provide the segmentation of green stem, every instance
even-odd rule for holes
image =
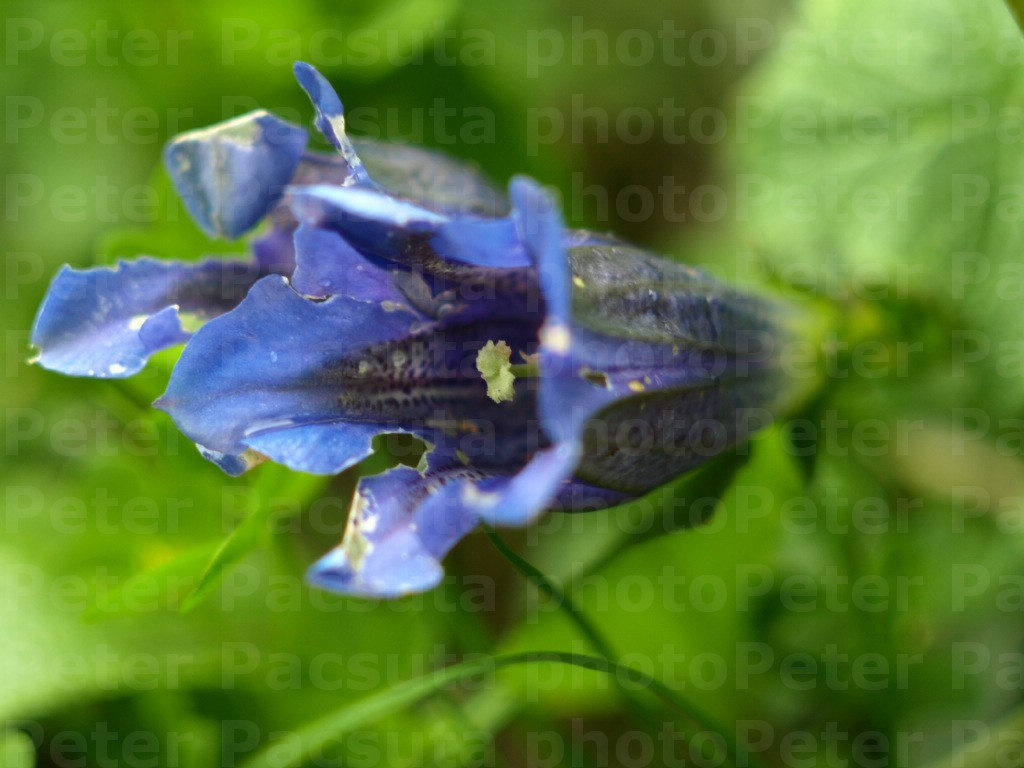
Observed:
[[[600,632],[583,613],[572,597],[534,566],[508,547],[492,527],[484,525],[484,531],[494,545],[512,564],[515,568],[543,594],[554,602],[585,638],[596,652],[607,658],[612,658],[617,655],[609,642],[602,636]]]
[[[570,595],[533,565],[509,548],[491,526],[483,525],[485,532],[495,546],[513,565],[522,575],[558,606],[597,652],[602,655],[608,664],[618,666],[612,659],[616,654],[611,644],[590,621]],[[671,696],[672,706],[702,728],[720,735],[732,754],[738,758],[742,756],[745,762],[736,765],[756,766],[747,753],[712,718],[656,679],[649,678],[653,683],[648,686],[653,690],[660,688],[665,695],[661,697]],[[650,720],[647,708],[633,696],[631,689],[624,688],[624,692],[631,707],[641,720]]]
[[[512,364],[509,369],[516,379],[523,378],[536,378],[540,376],[539,366],[535,363]]]

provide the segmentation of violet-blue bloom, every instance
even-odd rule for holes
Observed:
[[[337,474],[371,455],[377,435],[403,432],[428,446],[420,467],[401,466],[360,481],[343,542],[311,568],[310,579],[328,590],[388,598],[430,588],[440,582],[443,556],[478,524],[525,525],[547,509],[590,509],[615,504],[648,491],[747,437],[791,400],[777,357],[788,324],[785,307],[731,290],[701,273],[602,236],[566,229],[558,204],[536,183],[523,177],[512,181],[507,199],[469,168],[408,147],[391,150],[347,138],[341,102],[323,76],[301,63],[295,73],[317,109],[316,125],[338,152],[334,157],[309,154],[295,131],[283,131],[288,139],[256,151],[238,145],[238,129],[197,135],[227,137],[228,147],[191,146],[175,180],[202,226],[233,236],[249,229],[264,215],[269,229],[254,244],[254,275],[243,291],[234,291],[187,344],[158,403],[208,458],[235,475],[266,459],[309,473]],[[95,349],[128,349],[134,371],[154,348],[184,340],[164,316],[181,292],[155,292],[91,326],[53,321],[57,311],[44,305],[37,324],[41,361],[61,370],[102,376]],[[534,373],[517,381],[512,402],[493,402],[475,366],[477,353],[489,342],[504,342]],[[154,325],[151,343],[119,326],[143,306]],[[261,193],[236,205],[228,198],[248,180],[261,179]],[[226,177],[190,171],[190,163],[212,157],[229,158],[217,166]],[[70,367],[76,343],[89,351]],[[54,303],[67,307],[57,282]],[[47,348],[59,337],[61,356]]]
[[[262,225],[263,232],[253,241],[251,260],[161,262],[150,259],[85,270],[62,268],[40,308],[30,337],[41,366],[69,375],[120,378],[138,373],[153,353],[186,342],[194,327],[235,307],[259,278],[274,274],[292,276],[295,266],[294,236],[299,224],[284,196],[286,189],[300,190],[305,186],[350,187],[363,186],[388,193],[441,215],[462,210],[497,214],[508,210],[504,196],[475,169],[437,154],[412,147],[391,147],[367,140],[359,141],[359,156],[346,138],[335,155],[307,149],[307,132],[264,111],[256,111],[206,129],[187,132],[168,143],[164,156],[170,177],[187,210],[203,230],[214,236],[237,238]],[[298,64],[295,73],[311,95],[321,117],[316,121],[336,146],[340,136],[331,126],[333,121],[343,127],[339,101],[324,79],[308,65]],[[189,315],[184,328],[178,320],[179,312]],[[324,87],[311,86],[318,77]],[[369,177],[366,167],[373,169],[375,180]]]

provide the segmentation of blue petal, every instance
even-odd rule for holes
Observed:
[[[548,313],[541,331],[539,401],[543,424],[554,442],[582,444],[582,463],[575,469],[579,478],[634,494],[645,492],[698,465],[763,427],[784,397],[785,384],[772,355],[750,340],[770,340],[778,351],[780,307],[752,296],[739,294],[702,273],[627,246],[590,243],[567,252],[558,207],[535,183],[522,179],[512,184],[512,200],[521,215],[523,236],[537,264]]]
[[[329,422],[325,423],[311,423],[289,428],[270,429],[247,436],[245,442],[251,449],[272,460],[296,470],[321,475],[331,475],[340,473],[373,454],[373,438],[387,430],[385,425],[373,423],[347,422]]]
[[[565,234],[561,215],[556,203],[537,183],[525,177],[518,177],[510,184],[510,196],[517,211],[521,235],[536,265],[546,308],[546,319],[540,331],[540,365],[541,375],[540,406],[542,419],[549,434],[556,443],[575,444],[590,417],[603,406],[614,400],[614,393],[581,375],[581,367],[573,356],[574,330],[572,323],[571,277],[568,259],[563,244]]]
[[[377,303],[388,301],[398,305],[407,305],[407,299],[395,286],[388,271],[367,260],[354,249],[339,235],[333,231],[302,225],[294,233],[294,244],[296,255],[296,267],[291,279],[293,288],[304,295],[313,298],[324,298],[335,295],[342,295]]]
[[[451,220],[440,226],[430,241],[431,248],[441,257],[480,267],[505,269],[530,266],[532,262],[520,239],[514,223],[508,219],[478,219],[470,217],[459,217]]]
[[[65,374],[109,378],[127,377],[141,370],[152,353],[185,342],[192,334],[182,329],[178,316],[179,311],[191,313],[201,319],[209,319],[229,310],[239,302],[260,276],[260,271],[255,264],[209,260],[197,263],[186,263],[143,258],[119,263],[116,268],[103,267],[81,271],[65,267],[56,276],[39,311],[32,331],[31,343],[39,349],[37,360],[42,366]]]
[[[290,275],[295,268],[295,255],[293,238],[298,222],[292,214],[290,205],[282,199],[266,215],[271,227],[266,234],[254,240],[251,247],[257,259],[267,274],[272,273]],[[341,185],[350,182],[349,166],[338,156],[306,151],[291,181],[291,185],[328,184]]]
[[[318,129],[340,154],[349,168],[349,177],[345,183],[385,191],[391,196],[406,199],[439,213],[499,216],[507,214],[508,206],[505,195],[473,166],[430,150],[364,139],[351,140],[346,133],[343,104],[330,84],[312,65],[297,61],[293,67],[296,78],[309,97],[317,112],[315,123]]]
[[[445,476],[425,476],[408,467],[398,467],[382,475],[364,478],[360,482],[343,543],[311,567],[307,577],[315,584],[332,591],[358,596],[388,598],[427,590],[437,585],[444,575],[439,561],[456,543],[476,526],[478,520],[472,511],[461,505],[451,504]]]
[[[227,474],[233,477],[241,475],[264,461],[265,457],[252,450],[247,451],[241,454],[225,454],[197,444],[197,448],[202,456],[219,467]]]
[[[371,256],[422,268],[428,259],[452,260],[472,266],[510,268],[529,266],[532,261],[523,246],[513,218],[488,219],[470,216],[451,217],[436,213],[421,206],[364,188],[316,185],[292,189],[289,196],[297,219],[313,225],[336,230],[359,251]]]
[[[468,482],[462,485],[457,501],[482,519],[498,525],[523,526],[527,524],[553,505],[565,485],[571,478],[580,458],[578,446],[568,443],[560,443],[539,451],[516,473],[510,476],[492,478],[476,484]]]
[[[257,111],[206,129],[187,132],[173,139],[165,148],[164,159],[174,185],[186,208],[202,229],[212,236],[235,238],[252,228],[280,198],[284,188],[292,179],[303,155],[308,139],[307,132],[264,111]]]
[[[341,295],[320,303],[301,298],[282,277],[268,277],[257,283],[236,309],[204,327],[189,343],[173,372],[167,390],[154,405],[168,412],[181,430],[197,443],[221,454],[239,455],[253,447],[298,470],[317,472],[349,462],[347,451],[359,456],[365,452],[362,427],[354,427],[361,437],[349,439],[319,425],[332,421],[345,422],[349,412],[345,407],[346,382],[359,375],[354,355],[371,344],[405,338],[418,316],[404,309],[383,307]],[[317,446],[330,453],[329,459],[316,457]],[[278,430],[291,433],[274,438],[269,434]],[[357,421],[373,422],[364,412]]]
[[[538,444],[539,429],[528,420],[535,409],[535,386],[525,386],[513,405],[491,402],[472,362],[483,343],[478,320],[462,326],[449,326],[425,319],[412,310],[389,301],[374,303],[339,295],[318,303],[302,297],[281,278],[268,278],[257,283],[237,309],[205,327],[186,348],[174,370],[166,393],[155,405],[167,411],[186,435],[213,452],[236,456],[251,448],[295,469],[317,473],[338,471],[368,451],[368,440],[377,432],[404,431],[431,436],[437,432],[461,435],[459,449],[482,462],[504,466],[521,463]],[[535,327],[517,319],[492,322],[487,329],[520,350],[535,339]],[[339,437],[350,425],[360,433],[358,440]]]
[[[317,128],[342,156],[349,167],[350,176],[353,182],[361,184],[373,184],[346,133],[343,105],[330,83],[312,65],[300,61],[292,65],[295,77],[312,102],[317,112],[315,123]]]
[[[313,566],[308,575],[313,583],[333,591],[360,596],[386,598],[430,589],[440,582],[444,573],[439,561],[481,520],[500,525],[524,525],[550,507],[594,508],[620,502],[625,496],[571,480],[572,471],[578,460],[574,447],[562,445],[539,450],[523,469],[502,473],[463,466],[439,446],[430,456],[430,469],[423,475],[405,466],[360,481],[343,542]]]

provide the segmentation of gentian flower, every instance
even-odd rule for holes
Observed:
[[[155,349],[189,339],[157,404],[207,457],[233,475],[268,459],[310,474],[337,474],[368,457],[381,434],[415,435],[427,448],[418,466],[403,465],[360,480],[343,541],[310,569],[310,580],[333,591],[386,598],[431,588],[442,579],[441,558],[479,523],[524,526],[547,509],[595,509],[641,495],[749,436],[792,401],[795,392],[780,371],[780,353],[792,325],[788,306],[727,288],[706,275],[605,236],[566,228],[557,201],[537,183],[522,176],[511,181],[507,200],[473,170],[419,150],[354,143],[346,136],[341,101],[320,73],[300,62],[295,73],[317,109],[316,126],[337,151],[332,157],[309,153],[304,131],[261,112],[174,140],[165,154],[169,170],[192,216],[210,234],[236,237],[266,221],[251,262],[159,263],[149,259],[121,265],[118,270],[62,271],[40,311],[33,337],[42,365],[69,373],[114,376],[135,372]],[[183,309],[210,320],[190,338],[176,317]]]

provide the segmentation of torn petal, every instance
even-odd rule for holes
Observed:
[[[311,582],[331,591],[363,597],[391,598],[428,590],[440,583],[444,573],[439,561],[454,545],[477,525],[478,519],[466,506],[450,503],[448,477],[425,476],[408,467],[398,467],[381,475],[364,478],[360,481],[351,516],[342,543],[310,568],[308,576]]]
[[[269,429],[247,436],[244,441],[247,446],[274,461],[295,470],[320,475],[335,475],[347,469],[373,454],[373,437],[390,430],[385,424],[350,422],[317,422],[290,427]]]
[[[599,500],[597,495],[584,493],[582,484],[569,483],[577,458],[571,446],[557,446],[540,451],[517,474],[512,466],[507,474],[477,470],[446,457],[444,448],[430,454],[431,467],[424,475],[407,467],[398,467],[380,475],[361,479],[343,542],[310,568],[308,578],[316,585],[340,593],[368,597],[388,598],[431,589],[444,577],[440,560],[482,520],[501,525],[524,525],[550,507],[564,503]],[[610,502],[622,496],[602,493],[601,498]]]

